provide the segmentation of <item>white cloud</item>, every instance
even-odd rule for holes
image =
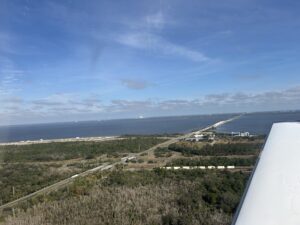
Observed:
[[[152,51],[156,54],[162,54],[168,56],[179,57],[184,58],[191,61],[200,62],[209,61],[210,58],[201,52],[173,42],[168,40],[162,36],[162,31],[166,25],[175,24],[169,17],[167,21],[165,13],[161,10],[153,14],[149,14],[143,17],[136,21],[127,21],[123,22],[127,27],[128,32],[119,34],[116,36],[115,40],[119,43],[126,46],[141,50]]]
[[[238,112],[244,112],[274,110],[300,109],[300,87],[295,87],[290,89],[275,91],[269,91],[258,93],[228,93],[207,95],[197,98],[188,100],[184,99],[177,99],[161,100],[157,99],[133,100],[116,99],[106,103],[102,102],[99,96],[91,96],[86,98],[82,98],[75,94],[60,94],[52,95],[48,97],[34,100],[25,100],[16,96],[10,96],[0,98],[0,102],[1,106],[0,111],[1,123],[9,123],[9,121],[14,121],[14,123],[35,122],[63,121],[76,120],[85,120],[109,118],[114,118],[135,117],[138,115],[152,116],[173,115],[196,114],[215,113]]]
[[[154,108],[155,108],[155,104],[152,100],[136,101],[123,100],[119,99],[121,100],[115,100],[111,101],[110,105],[107,105],[106,108],[107,111],[113,113],[118,113],[137,112],[147,110]]]
[[[20,90],[20,83],[19,85],[20,80],[24,74],[23,70],[16,69],[16,68],[13,62],[9,59],[5,57],[0,57],[0,97],[3,95],[10,95]]]
[[[49,96],[45,98],[35,100],[28,102],[28,105],[31,110],[38,112],[43,112],[52,116],[59,115],[70,115],[84,113],[88,114],[91,113],[99,113],[103,111],[103,107],[100,100],[96,98],[82,98],[75,94],[66,94],[57,94]]]
[[[162,12],[163,11],[160,11],[156,13],[155,14],[147,15],[144,20],[145,20],[146,24],[151,28],[151,27],[161,29],[165,24],[166,23],[165,16]]]
[[[118,37],[117,40],[120,43],[127,46],[139,49],[148,50],[162,53],[166,55],[177,56],[198,62],[202,62],[210,60],[209,57],[205,56],[203,53],[193,50],[190,49],[180,45],[174,44],[154,34],[143,32],[142,33],[138,32],[136,33],[128,33]]]

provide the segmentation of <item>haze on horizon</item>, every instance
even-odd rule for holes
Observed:
[[[142,0],[114,1],[108,0],[72,1],[46,0],[34,1],[0,0],[0,125],[81,120],[94,120],[145,116],[146,117],[174,115],[283,110],[300,109],[300,78],[299,74],[300,46],[300,1],[245,0],[212,1],[196,0],[187,1],[171,0],[160,0],[148,1]]]

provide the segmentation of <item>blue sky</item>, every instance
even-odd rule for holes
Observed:
[[[168,0],[153,1],[133,0],[124,1],[102,0],[81,1],[77,0],[0,0],[0,124],[12,124],[63,121],[105,119],[150,116],[276,110],[300,109],[300,77],[299,73],[300,47],[300,2],[296,1],[236,0],[190,1]]]

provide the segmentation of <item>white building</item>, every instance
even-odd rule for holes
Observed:
[[[123,163],[127,163],[131,161],[135,160],[138,158],[135,156],[129,156],[121,158],[121,160]]]
[[[248,132],[231,132],[232,136],[235,137],[251,137],[250,133]]]
[[[215,134],[211,133],[212,132],[209,132],[205,133],[199,133],[201,134],[197,133],[192,136],[192,137],[184,139],[187,141],[195,141],[195,142],[207,140],[213,141],[215,138]]]
[[[234,169],[236,167],[234,166],[227,166],[227,169]]]

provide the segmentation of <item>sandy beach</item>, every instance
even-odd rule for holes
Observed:
[[[51,139],[43,140],[45,139],[35,140],[30,140],[24,141],[12,142],[0,143],[0,146],[17,145],[25,145],[38,144],[42,144],[58,142],[78,142],[78,141],[82,142],[87,141],[85,142],[92,141],[96,141],[94,142],[103,141],[121,139],[123,139],[118,136],[102,136],[98,137],[79,137],[71,138],[55,139]]]

